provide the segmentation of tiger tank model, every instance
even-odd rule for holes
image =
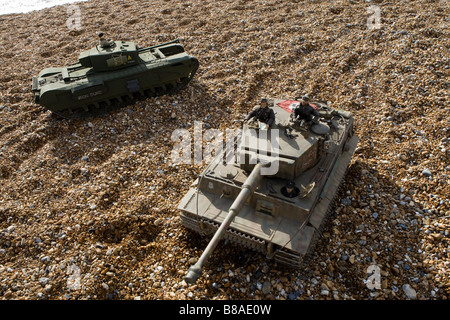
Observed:
[[[349,112],[332,108],[324,101],[311,101],[307,105],[315,109],[313,119],[306,120],[295,116],[300,103],[295,99],[268,99],[268,107],[274,111],[275,120],[270,129],[253,128],[248,123],[244,125],[234,144],[234,151],[224,147],[222,153],[218,153],[192,185],[178,205],[182,225],[202,235],[212,238],[199,259],[188,271],[185,279],[187,283],[195,283],[202,273],[202,269],[221,239],[226,239],[231,242],[259,252],[280,264],[296,269],[301,268],[312,254],[315,244],[320,236],[339,186],[351,161],[358,139],[353,130],[353,115]]]
[[[32,78],[32,91],[34,95],[34,101],[52,112],[65,118],[79,118],[103,114],[123,106],[138,98],[175,93],[184,88],[193,78],[199,66],[198,60],[194,57],[187,54],[178,40],[140,49],[134,42],[124,41],[114,41],[104,38],[101,32],[98,45],[86,51],[80,53],[78,63],[63,67],[44,68],[37,76]]]

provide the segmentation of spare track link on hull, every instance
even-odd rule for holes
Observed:
[[[189,76],[182,78],[175,82],[168,84],[147,88],[134,93],[130,93],[125,96],[113,96],[103,101],[100,101],[83,106],[76,107],[76,110],[67,109],[60,111],[53,111],[51,112],[63,118],[72,120],[73,119],[81,119],[100,116],[108,114],[115,110],[117,110],[131,104],[133,101],[150,97],[156,97],[166,95],[174,94],[185,88],[191,81],[195,75],[199,67],[199,63],[197,59],[193,58],[195,65]]]
[[[231,241],[231,242],[261,253],[266,253],[266,242],[263,240],[243,233],[229,228],[226,231],[224,235],[224,239]],[[203,219],[199,220],[183,214],[181,216],[181,221],[184,226],[197,232],[201,234],[213,234],[216,232],[220,225],[216,223],[209,220]]]

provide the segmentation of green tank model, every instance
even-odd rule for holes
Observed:
[[[274,111],[275,121],[269,129],[252,129],[250,124],[244,124],[242,131],[233,151],[228,148],[223,149],[200,175],[178,205],[182,225],[202,235],[213,236],[203,254],[189,270],[185,278],[187,283],[195,283],[201,274],[204,265],[221,239],[225,238],[232,242],[262,253],[278,263],[297,269],[303,266],[306,257],[310,257],[328,215],[339,186],[349,165],[358,141],[353,129],[353,118],[350,112],[330,108],[325,101],[310,101],[307,106],[314,108],[312,118],[305,117],[296,111],[300,110],[298,100],[280,99],[268,99],[268,107]],[[235,161],[230,161],[230,155],[236,154]]]
[[[32,91],[35,97],[34,101],[56,114],[66,118],[77,118],[102,114],[126,105],[136,98],[161,95],[174,93],[184,88],[193,78],[200,64],[197,59],[187,54],[177,40],[145,48],[139,48],[135,43],[126,41],[112,41],[103,37],[103,33],[99,33],[100,40],[98,45],[80,54],[78,63],[63,67],[46,68],[32,79]]]

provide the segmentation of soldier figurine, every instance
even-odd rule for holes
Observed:
[[[256,105],[252,111],[248,114],[244,121],[244,123],[248,122],[250,119],[254,118],[260,122],[264,123],[265,125],[265,129],[272,127],[275,121],[275,115],[273,110],[269,107],[268,108],[268,103],[266,98],[262,98],[260,104],[261,105]]]
[[[313,123],[317,123],[319,115],[318,111],[312,106],[309,103],[309,96],[305,96],[298,100],[300,100],[300,104],[294,109],[291,115],[291,119],[294,123],[298,122],[304,119],[307,125],[312,125]]]
[[[105,39],[103,33],[99,33],[99,35],[98,35],[100,39],[99,38],[100,46],[101,48],[102,46],[102,48],[111,46],[114,42],[113,41],[109,39]]]
[[[287,186],[282,187],[281,189],[281,193],[285,196],[291,198],[297,197],[298,196],[300,192],[299,188],[295,185],[294,181],[288,181],[286,185]]]

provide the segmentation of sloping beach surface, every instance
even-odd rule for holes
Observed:
[[[450,296],[449,109],[449,9],[447,1],[290,1],[196,0],[182,1],[93,0],[26,13],[0,16],[0,231],[0,298],[5,299],[392,299],[446,299]],[[331,106],[353,112],[360,141],[328,223],[309,264],[301,271],[288,270],[254,252],[221,243],[204,270],[205,274],[194,287],[182,281],[190,265],[200,256],[208,241],[182,228],[176,207],[206,163],[176,165],[169,159],[175,143],[170,136],[179,127],[193,131],[194,121],[202,121],[204,129],[238,128],[238,121],[263,97],[295,97],[299,94],[307,94],[313,99],[328,100]],[[142,47],[179,39],[187,52],[200,59],[200,69],[191,84],[177,95],[145,99],[101,118],[72,121],[60,119],[33,102],[30,79],[46,67],[76,63],[79,52],[96,45],[99,31],[113,39],[134,41]]]

